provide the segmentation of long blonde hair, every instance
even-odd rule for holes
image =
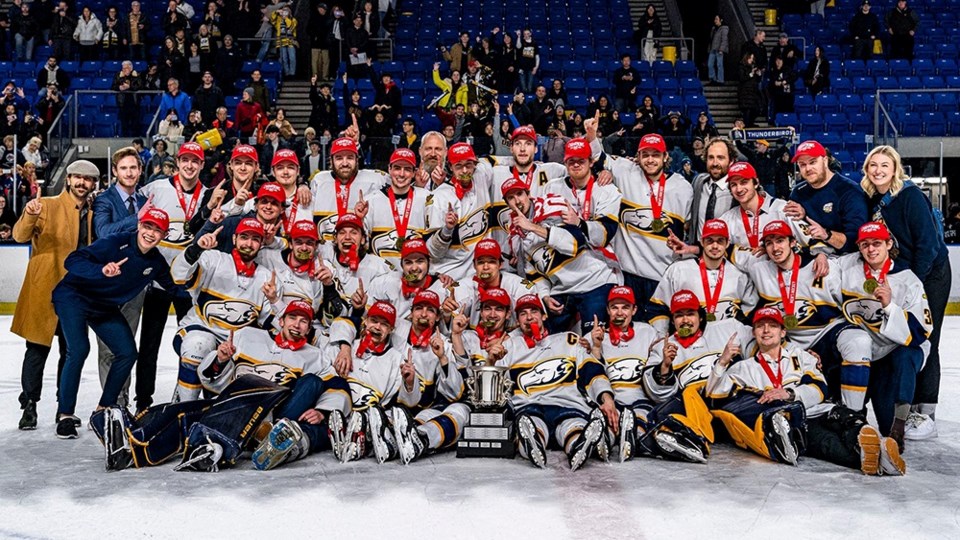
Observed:
[[[894,165],[893,178],[891,183],[889,192],[891,196],[896,196],[903,187],[905,181],[908,177],[905,173],[899,153],[893,147],[886,145],[881,145],[872,149],[865,158],[862,168],[863,177],[860,184],[867,196],[871,197],[877,193],[877,189],[868,177],[868,165],[871,159],[875,156],[881,154],[891,159]]]

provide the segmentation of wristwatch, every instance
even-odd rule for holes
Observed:
[[[795,391],[791,388],[787,388],[785,389],[789,395],[789,397],[788,401],[795,401],[796,399],[796,395]]]

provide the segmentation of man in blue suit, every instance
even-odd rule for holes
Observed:
[[[119,149],[113,155],[111,160],[115,184],[99,194],[93,204],[93,214],[94,230],[97,238],[103,238],[109,235],[122,232],[132,234],[137,230],[139,217],[149,206],[148,200],[136,190],[143,166],[138,151],[131,146]],[[137,333],[144,296],[143,290],[133,298],[122,306],[121,311],[133,334]],[[98,336],[98,362],[101,387],[105,385],[107,377],[115,356]],[[142,373],[145,368],[138,363],[136,367],[137,371],[137,396],[141,394],[142,378],[150,377],[149,373]],[[121,406],[126,407],[128,403],[129,379],[125,382],[118,401]]]

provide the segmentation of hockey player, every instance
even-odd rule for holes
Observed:
[[[313,218],[318,227],[321,239],[331,241],[334,235],[334,230],[339,218],[353,209],[360,199],[360,193],[372,194],[380,189],[390,181],[382,172],[364,169],[359,170],[359,152],[356,141],[343,136],[333,141],[330,148],[331,170],[317,173],[310,182],[310,187],[313,197]]]
[[[652,307],[648,312],[653,315],[650,322],[661,334],[665,334],[669,323],[669,301],[678,290],[698,291],[697,296],[704,308],[707,321],[741,318],[752,312],[758,301],[756,290],[748,275],[726,260],[726,255],[730,245],[728,225],[718,218],[706,221],[699,237],[702,255],[696,259],[681,259],[668,266],[651,299]]]
[[[611,289],[607,307],[610,322],[608,332],[598,325],[591,331],[591,354],[605,364],[620,414],[618,452],[621,463],[638,454],[703,463],[709,453],[708,440],[701,433],[687,425],[692,423],[685,415],[685,400],[690,403],[690,410],[705,412],[706,407],[695,391],[689,395],[678,395],[660,403],[655,402],[643,383],[643,372],[650,353],[660,342],[656,331],[649,324],[633,321],[633,315],[637,309],[633,291],[623,285]],[[615,435],[611,429],[607,436]]]
[[[869,222],[859,228],[857,240],[859,253],[842,256],[838,262],[842,276],[843,314],[847,321],[866,331],[872,340],[872,358],[868,396],[873,405],[880,432],[893,438],[903,448],[905,422],[913,399],[916,374],[920,369],[931,346],[927,340],[933,326],[932,315],[921,283],[914,273],[892,258],[893,239],[883,223]]]
[[[239,222],[247,218],[254,218],[262,224],[264,231],[264,237],[263,246],[281,247],[280,243],[274,244],[276,235],[281,231],[283,225],[282,218],[284,214],[284,203],[285,195],[282,187],[275,182],[265,182],[260,186],[251,210],[242,214],[225,217],[225,213],[218,209],[213,212],[211,217],[199,232],[198,237],[218,229],[217,240],[217,249],[229,254],[234,248],[232,240]]]
[[[737,445],[773,460],[795,465],[801,453],[851,468],[858,468],[867,475],[903,475],[906,469],[895,440],[881,437],[876,428],[868,425],[864,413],[824,401],[826,383],[815,357],[785,339],[784,319],[780,311],[772,307],[762,307],[755,312],[753,332],[758,349],[753,357],[734,363],[734,358],[741,353],[733,335],[712,370],[707,385],[707,393],[714,399],[729,399],[722,408],[713,412],[724,424]]]
[[[53,302],[67,346],[66,358],[59,382],[56,435],[63,440],[77,438],[77,419],[74,415],[82,368],[90,349],[88,325],[115,355],[103,386],[98,408],[114,406],[137,358],[136,345],[133,334],[119,307],[138,295],[151,281],[156,280],[167,289],[173,286],[166,261],[157,248],[167,232],[168,216],[161,210],[154,208],[143,213],[135,233],[121,232],[106,236],[68,256],[64,263],[66,274],[52,293]]]
[[[870,338],[867,332],[847,322],[842,315],[841,273],[835,259],[828,261],[829,274],[819,278],[816,263],[796,253],[796,241],[788,224],[780,220],[770,222],[763,229],[761,239],[768,259],[761,259],[745,251],[734,251],[732,262],[749,274],[757,289],[761,306],[769,305],[782,310],[788,338],[800,348],[812,350],[820,357],[828,383],[829,397],[842,399],[842,403],[853,410],[861,410],[864,406],[872,355]],[[826,259],[821,253],[816,259]]]
[[[343,463],[364,458],[369,448],[367,441],[370,436],[370,408],[378,407],[378,418],[382,418],[383,410],[393,405],[401,385],[401,365],[404,361],[401,352],[391,345],[391,335],[396,324],[396,310],[387,302],[376,302],[368,310],[361,335],[354,343],[352,363],[346,377],[350,386],[353,410],[345,424],[338,424],[336,416],[332,418],[330,427],[334,455]],[[335,364],[338,373],[343,373],[344,366]]]
[[[333,245],[333,259],[327,261],[333,273],[334,284],[344,303],[351,302],[359,290],[363,289],[364,281],[369,285],[382,279],[395,278],[395,275],[383,259],[369,252],[369,245],[362,220],[355,213],[346,213],[337,220],[335,227]],[[356,306],[367,306],[365,300]]]
[[[369,414],[372,443],[377,458],[381,463],[397,454],[403,464],[407,464],[429,452],[450,448],[456,444],[469,417],[470,407],[461,401],[464,393],[464,381],[453,355],[450,342],[439,333],[440,298],[433,290],[422,290],[415,296],[411,321],[400,319],[392,336],[393,346],[406,358],[400,369],[402,381],[395,406],[384,413],[383,409],[371,408]]]
[[[271,278],[271,273],[255,262],[264,238],[264,225],[255,218],[245,218],[239,222],[233,237],[234,248],[229,254],[216,250],[218,230],[204,235],[175,259],[171,271],[174,280],[189,289],[195,306],[183,319],[173,345],[180,358],[180,367],[174,401],[184,401],[198,399],[201,388],[196,368],[206,356],[228,337],[229,331],[252,325],[263,327],[268,323],[271,315],[270,305],[262,288]]]
[[[433,188],[433,204],[437,206],[433,213],[445,212],[443,227],[431,238],[431,242],[438,242],[431,251],[440,255],[434,258],[435,271],[448,275],[457,282],[472,276],[472,252],[475,245],[488,236],[490,229],[489,217],[491,173],[489,163],[479,163],[472,147],[466,143],[457,143],[450,147],[447,158],[453,173],[449,181]],[[455,220],[450,220],[448,214],[455,214]]]
[[[604,167],[613,172],[614,183],[622,193],[622,200],[617,213],[620,231],[612,238],[611,247],[616,255],[623,272],[624,283],[633,289],[638,301],[637,320],[650,320],[652,316],[647,305],[668,265],[673,261],[673,251],[666,241],[672,235],[682,236],[689,215],[692,198],[690,183],[678,173],[666,175],[669,158],[665,141],[661,135],[655,133],[644,135],[640,141],[635,159],[617,158],[598,151],[600,146],[595,129],[589,129],[586,137],[591,143],[595,155],[599,153]]]
[[[546,468],[547,445],[564,450],[572,470],[578,470],[595,451],[603,438],[607,425],[619,426],[619,418],[610,384],[601,364],[591,357],[581,344],[579,335],[568,332],[548,334],[543,327],[545,311],[538,296],[530,294],[515,300],[519,328],[510,333],[505,355],[496,365],[508,367],[515,386],[511,402],[515,415],[521,454],[539,468]],[[594,416],[587,398],[598,404],[601,414]]]
[[[227,208],[242,209],[258,190],[257,181],[260,175],[258,152],[254,147],[246,144],[239,144],[233,148],[226,169],[228,178],[212,189],[206,190],[199,210],[191,222],[191,228],[199,234],[200,229],[211,217],[217,209],[223,210],[224,205],[230,204]]]
[[[478,322],[472,330],[468,318],[464,313],[455,314],[451,322],[451,342],[453,351],[461,367],[473,365],[493,365],[506,354],[503,344],[507,336],[507,321],[512,308],[511,296],[504,289],[492,287],[479,290],[478,301],[480,307],[477,311]]]
[[[393,273],[387,278],[374,280],[368,290],[368,304],[377,301],[384,301],[396,307],[398,319],[407,319],[410,315],[415,297],[421,290],[431,290],[441,298],[446,298],[447,294],[444,284],[436,274],[431,273],[431,264],[427,242],[419,238],[413,238],[405,241],[401,250],[400,267],[400,279]]]
[[[287,237],[294,223],[301,221],[312,221],[312,194],[306,186],[298,186],[299,173],[300,169],[299,160],[295,152],[289,149],[278,149],[272,160],[272,172],[276,182],[268,182],[263,184],[258,191],[257,201],[263,191],[263,186],[271,185],[281,188],[279,191],[271,190],[278,195],[274,198],[280,203],[279,224],[277,235]],[[222,206],[221,211],[228,215],[242,214],[247,215],[255,209],[253,200],[247,200],[244,205],[236,206],[236,200],[232,200]]]

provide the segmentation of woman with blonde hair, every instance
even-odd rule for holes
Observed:
[[[929,338],[931,350],[924,366],[918,375],[912,411],[906,422],[904,439],[913,440],[929,439],[938,436],[934,419],[940,384],[940,366],[939,345],[940,333],[951,284],[951,273],[949,256],[940,225],[933,212],[930,200],[906,175],[898,152],[890,146],[877,146],[867,156],[862,169],[864,176],[860,184],[868,198],[871,221],[883,221],[894,237],[899,251],[895,264],[904,264],[922,281],[932,315],[933,330]]]

